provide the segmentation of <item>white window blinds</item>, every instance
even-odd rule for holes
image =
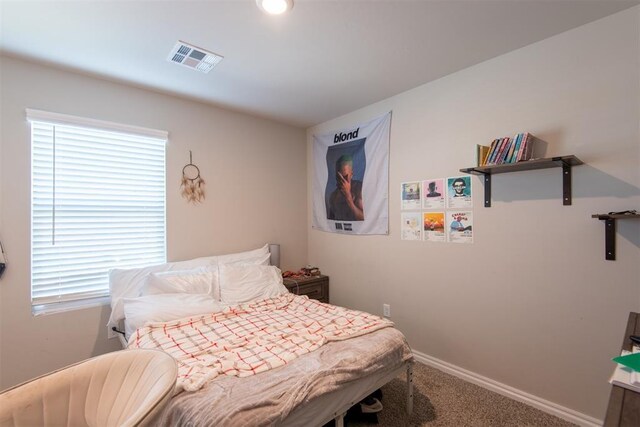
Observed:
[[[109,292],[108,271],[113,268],[130,268],[166,262],[165,225],[165,150],[166,138],[107,130],[95,127],[74,126],[60,121],[49,122],[30,116],[32,131],[32,197],[31,252],[32,304],[37,305],[106,296]]]

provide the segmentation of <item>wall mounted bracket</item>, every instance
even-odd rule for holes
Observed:
[[[605,260],[616,260],[616,220],[621,219],[640,219],[640,214],[628,213],[626,214],[593,214],[592,217],[605,222]]]
[[[572,187],[571,170],[572,166],[582,165],[583,162],[573,155],[536,159],[514,163],[506,164],[480,166],[469,168],[460,169],[461,172],[483,176],[484,186],[484,207],[491,207],[491,175],[505,173],[558,167],[562,167],[563,189],[563,205],[571,205],[572,201]]]

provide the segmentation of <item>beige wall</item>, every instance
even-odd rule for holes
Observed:
[[[3,180],[2,176],[3,164],[2,160],[3,156],[3,150],[1,140],[1,134],[3,127],[3,122],[2,117],[3,106],[1,101],[4,97],[4,91],[1,82],[2,71],[0,67],[0,241],[4,241],[3,238],[3,200],[1,187]],[[2,317],[2,313],[0,310],[0,390],[2,387],[2,371],[3,361],[2,352],[3,340],[2,323],[3,325]],[[6,276],[3,274],[4,279],[0,277],[0,308],[1,310],[1,305],[4,300],[4,294],[3,290],[7,281]]]
[[[82,359],[119,348],[116,340],[107,340],[105,326],[110,311],[108,306],[32,318],[30,303],[29,246],[30,224],[30,134],[24,108],[30,108],[170,131],[167,152],[167,247],[169,260],[179,260],[199,256],[254,248],[267,242],[282,243],[282,268],[298,268],[306,263],[305,182],[305,135],[304,130],[202,104],[1,56],[1,89],[0,235],[10,258],[10,267],[0,282],[1,366],[0,387],[5,387]],[[189,150],[193,150],[194,162],[199,166],[207,184],[207,200],[199,206],[188,205],[179,195],[180,170],[188,161]]]
[[[640,221],[625,221],[618,224],[616,261],[604,261],[604,226],[590,214],[640,208],[639,49],[640,7],[634,8],[488,61],[312,128],[308,132],[309,192],[311,183],[311,135],[349,126],[393,110],[390,149],[390,235],[357,237],[309,230],[309,261],[331,276],[331,302],[381,314],[383,302],[391,304],[392,318],[415,350],[550,401],[602,420],[609,392],[608,378],[614,366],[609,359],[618,352],[629,311],[640,311]],[[475,144],[528,130],[549,143],[547,155],[575,154],[587,164],[573,169],[573,206],[563,206],[560,168],[494,176],[492,208],[483,208],[481,179],[474,177],[474,245],[400,241],[400,182],[457,175],[460,168],[474,166]]]

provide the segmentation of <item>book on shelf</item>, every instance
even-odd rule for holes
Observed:
[[[522,140],[520,145],[520,149],[517,155],[516,160],[517,161],[521,161],[525,159],[525,154],[529,137],[529,133],[520,134],[522,135]]]
[[[490,150],[490,146],[488,146],[477,144],[476,147],[476,164],[477,166],[481,166],[485,165],[486,157]]]
[[[527,151],[530,151],[532,146],[532,138],[529,133],[525,133],[524,136],[520,153],[516,161],[520,161],[528,159],[527,155]]]
[[[511,159],[513,155],[516,146],[517,140],[517,136],[512,139],[508,150],[503,163],[512,163]]]
[[[492,164],[498,164],[501,156],[504,150],[505,146],[508,141],[508,138],[500,138],[499,146],[498,147],[496,151],[495,156],[492,162]]]
[[[524,154],[524,158],[521,160],[529,160],[535,157],[534,153],[537,145],[537,141],[538,141],[536,137],[530,134],[528,134],[527,142],[526,151]]]
[[[501,142],[501,138],[497,138],[492,142],[491,146],[490,151],[488,155],[487,162],[486,160],[485,165],[490,164],[492,164],[493,160],[495,157],[499,148]]]
[[[489,159],[487,163],[488,165],[495,164],[495,161],[497,157],[503,142],[503,138],[499,138],[495,140],[496,144],[492,151],[491,152]]]
[[[514,149],[510,156],[509,163],[515,163],[518,155],[519,149],[520,149],[523,136],[523,135],[524,134],[520,133],[516,135],[514,145]]]
[[[490,165],[511,164],[516,162],[529,160],[533,158],[537,139],[526,131],[525,133],[519,133],[513,137],[496,138],[488,149],[485,159],[483,163],[478,163],[478,166]],[[481,146],[476,146],[478,151]],[[477,157],[479,160],[478,154],[477,150]]]
[[[498,164],[503,164],[505,158],[512,141],[512,139],[508,137],[504,138],[503,137],[503,142],[502,144],[495,163]]]

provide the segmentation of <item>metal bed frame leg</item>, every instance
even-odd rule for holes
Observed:
[[[407,368],[407,395],[406,410],[408,415],[411,415],[413,411],[413,363],[408,363]]]
[[[344,427],[344,417],[346,413],[346,412],[340,414],[334,418],[335,423],[335,427]]]

